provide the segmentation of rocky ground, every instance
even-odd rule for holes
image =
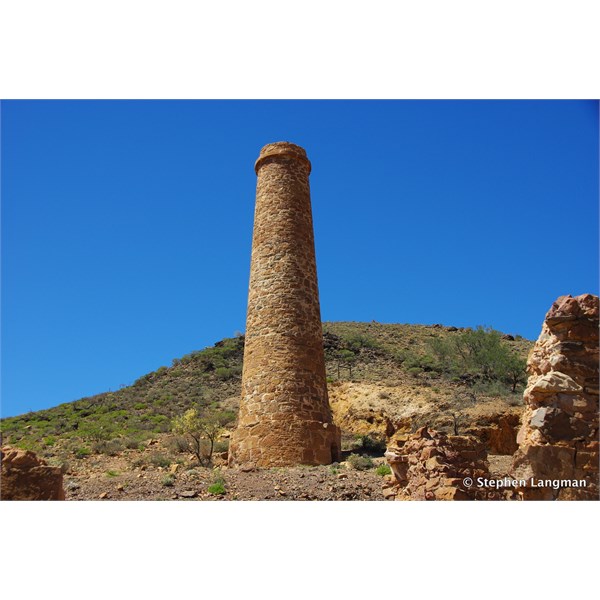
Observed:
[[[385,462],[381,456],[373,458],[373,467],[367,470],[356,470],[346,461],[333,465],[262,469],[247,471],[228,467],[218,456],[213,467],[200,466],[191,456],[181,455],[168,465],[160,439],[143,451],[127,450],[116,456],[97,455],[74,461],[68,466],[64,478],[65,500],[221,500],[317,500],[321,501],[358,500],[385,500],[382,487],[386,477],[377,473],[377,467]],[[501,478],[507,471],[512,457],[491,455],[489,461],[491,473]]]
[[[227,467],[224,453],[216,453],[212,467],[200,466],[193,456],[177,450],[173,435],[158,433],[135,449],[121,449],[113,455],[94,452],[79,458],[64,448],[62,439],[42,453],[42,457],[63,469],[65,500],[385,500],[383,492],[384,476],[377,473],[377,467],[384,462],[383,448],[378,456],[372,456],[373,466],[366,470],[356,470],[346,461],[332,466],[261,469],[247,472]],[[371,435],[384,440],[390,433],[389,428],[409,431],[424,423],[432,424],[436,428],[451,434],[454,428],[452,415],[459,409],[457,424],[461,433],[470,433],[488,441],[490,472],[501,477],[508,472],[522,406],[512,406],[504,399],[481,399],[477,402],[454,400],[450,390],[425,387],[409,380],[390,385],[354,382],[337,382],[330,385],[330,399],[336,420],[344,429],[343,447],[351,449],[357,436]],[[220,443],[225,443],[231,433],[226,430]],[[361,450],[346,450],[346,455]]]
[[[149,466],[127,468],[121,457],[103,457],[92,465],[77,467],[65,475],[64,482],[66,500],[318,500],[326,501],[339,500],[385,500],[382,485],[385,479],[374,470],[358,471],[342,463],[336,466],[298,467],[275,469],[260,469],[248,472],[222,467],[209,468],[189,465],[182,466],[175,463],[169,468]],[[501,477],[507,472],[511,457],[503,456],[490,456],[490,471]],[[223,482],[224,493],[212,493],[208,490],[220,478]]]
[[[100,455],[74,461],[69,465],[64,476],[65,500],[320,500],[324,501],[341,500],[384,500],[382,489],[383,477],[376,472],[376,467],[383,462],[383,458],[373,458],[373,468],[363,471],[353,469],[347,462],[326,466],[260,469],[248,471],[227,467],[223,460],[216,458],[214,467],[202,467],[188,455],[182,455],[168,465],[159,440],[142,452],[129,450],[114,456]]]

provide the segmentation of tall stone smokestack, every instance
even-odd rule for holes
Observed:
[[[262,467],[327,464],[340,458],[340,431],[333,423],[327,393],[324,354],[317,280],[309,181],[311,165],[303,148],[287,142],[277,142],[263,147],[256,162],[257,186],[242,382],[242,394],[237,428],[232,437],[229,454],[230,465],[251,465]]]

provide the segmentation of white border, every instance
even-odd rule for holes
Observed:
[[[369,4],[355,0],[306,0],[292,4],[274,0],[204,2],[199,0],[102,0],[22,0],[4,4],[0,21],[0,97],[5,98],[513,98],[598,98],[600,83],[596,73],[600,42],[597,32],[598,4],[595,0],[510,0],[484,2],[480,0],[426,0],[422,2],[378,0]]]
[[[101,2],[74,0],[20,0],[3,6],[0,22],[0,98],[599,98],[598,58],[597,2],[591,1],[461,0],[424,2],[331,0],[229,2],[105,0]],[[597,503],[148,503],[4,503],[0,503],[3,550],[3,593],[8,597],[98,598],[132,596],[146,599],[188,595],[225,598],[388,597],[417,593],[422,597],[466,598],[487,596],[576,597],[594,585],[598,524]]]

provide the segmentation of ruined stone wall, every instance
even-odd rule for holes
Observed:
[[[328,400],[316,268],[309,182],[311,166],[303,149],[293,144],[282,142],[264,146],[254,168],[258,175],[242,381],[242,393],[238,424],[230,443],[230,465],[281,466],[300,464],[326,464],[338,459],[340,450],[340,432],[334,425]]]
[[[65,500],[63,485],[63,475],[60,467],[54,467],[50,466],[33,452],[7,446],[0,449],[0,500]]]
[[[393,438],[385,455],[386,459],[392,470],[392,476],[384,487],[384,495],[388,498],[395,497],[396,500],[487,500],[502,499],[502,494],[493,489],[477,486],[477,478],[490,479],[487,461],[487,455],[484,444],[472,436],[451,436],[423,427],[415,433]],[[471,480],[470,486],[467,479]]]
[[[529,380],[524,396],[526,407],[518,437],[519,448],[514,457],[512,474],[515,478],[529,481],[533,478],[536,484],[518,488],[518,494],[524,499],[598,499],[598,362],[599,304],[597,296],[587,294],[575,297],[562,296],[552,306],[547,315],[540,335],[528,359]],[[560,485],[555,488],[539,486],[538,481],[576,480],[586,482],[580,487]]]

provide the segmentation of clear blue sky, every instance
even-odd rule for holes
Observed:
[[[124,385],[184,354],[244,330],[255,188],[254,162],[262,145],[285,139],[304,146],[313,164],[311,182],[322,315],[325,321],[349,320],[474,326],[481,324],[536,339],[546,310],[560,294],[598,293],[598,104],[594,102],[461,102],[351,102],[347,101],[157,102],[22,102],[2,102],[2,416],[9,416],[54,405]]]

